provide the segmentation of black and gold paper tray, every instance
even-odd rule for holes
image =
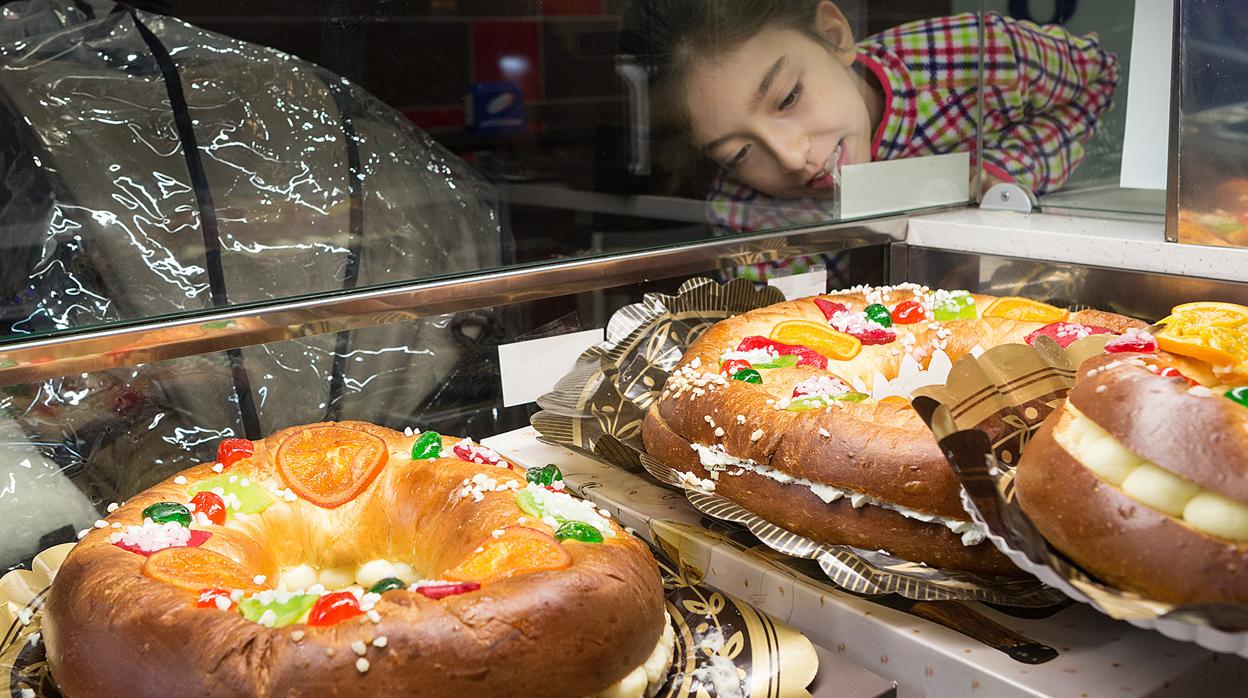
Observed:
[[[883,552],[820,544],[769,523],[720,496],[693,488],[667,466],[646,454],[641,436],[643,417],[688,346],[712,325],[734,315],[785,300],[777,289],[769,287],[758,289],[742,279],[723,284],[707,279],[692,279],[681,286],[674,295],[648,294],[642,302],[622,308],[609,321],[605,341],[581,354],[573,371],[558,382],[554,390],[537,400],[542,410],[531,419],[544,441],[564,446],[631,471],[644,470],[664,484],[685,492],[692,505],[711,518],[742,524],[770,548],[795,558],[815,560],[833,583],[849,591],[865,594],[895,593],[916,600],[969,600],[1020,606],[1049,606],[1060,602],[1063,596],[1030,578],[994,578],[937,569],[897,558]]]
[[[769,698],[775,696],[810,696],[807,690],[818,670],[818,660],[813,646],[804,635],[741,601],[701,583],[700,578],[691,578],[680,565],[668,561],[660,550],[651,549],[659,563],[668,611],[675,633],[674,656],[668,678],[656,698],[707,698],[715,694],[709,677],[735,673],[741,698]],[[0,579],[0,668],[8,677],[0,682],[2,694],[16,698],[55,698],[60,696],[49,672],[40,630],[44,600],[57,570],[74,544],[63,544],[43,551],[36,557],[31,570],[14,570]]]
[[[918,389],[912,403],[932,431],[961,482],[963,505],[975,522],[987,528],[989,540],[1014,564],[1074,600],[1088,604],[1107,616],[1209,649],[1248,657],[1248,607],[1219,604],[1178,607],[1108,585],[1092,576],[1050,547],[1017,503],[1013,485],[1013,467],[1047,415],[1062,404],[1083,361],[1102,352],[1109,335],[1096,335],[1080,340],[1064,349],[1048,337],[1040,337],[1034,345],[1000,345],[977,357],[965,356],[954,365],[945,384]]]

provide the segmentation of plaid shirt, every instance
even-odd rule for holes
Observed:
[[[997,180],[1012,181],[1039,194],[1059,188],[1085,156],[1084,146],[1092,137],[1100,117],[1110,107],[1119,76],[1115,56],[1102,48],[1094,36],[1076,37],[1057,25],[1041,26],[988,12],[981,18],[973,13],[914,22],[890,29],[859,43],[857,62],[876,76],[884,91],[884,113],[871,145],[874,161],[962,151],[975,152],[977,139],[976,108],[979,79],[979,35],[982,27],[984,46],[984,169]],[[826,221],[836,214],[833,201],[815,199],[777,200],[719,173],[708,196],[713,222],[729,231],[750,231]]]

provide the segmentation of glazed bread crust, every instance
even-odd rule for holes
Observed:
[[[404,589],[385,592],[376,606],[381,622],[353,619],[314,629],[300,624],[272,629],[246,620],[236,613],[194,607],[194,594],[143,575],[145,558],[110,544],[108,528],[94,530],[75,546],[58,572],[46,604],[43,629],[52,675],[65,696],[209,696],[508,695],[587,696],[609,687],[647,659],[658,643],[665,621],[663,594],[656,563],[645,546],[612,523],[617,534],[601,544],[564,542],[574,562],[565,570],[517,575],[470,593],[433,600]],[[227,556],[249,570],[275,579],[282,566],[307,562],[330,566],[378,558],[407,560],[427,579],[455,565],[502,526],[515,524],[516,508],[511,496],[487,496],[481,503],[454,495],[464,479],[489,468],[491,477],[524,479],[509,470],[446,458],[421,462],[392,457],[372,485],[356,499],[336,509],[322,509],[306,501],[277,502],[263,514],[204,528],[214,534],[202,547]],[[143,508],[158,501],[184,501],[188,485],[215,475],[208,463],[183,471],[187,485],[167,480],[137,495],[108,518],[127,525],[140,523]],[[261,482],[281,482],[273,459],[280,443],[299,426],[259,440],[245,470]],[[344,422],[337,425],[379,435],[393,454],[410,449],[414,438],[366,423]],[[358,640],[368,646],[369,671],[359,672],[351,645]],[[387,637],[384,649],[373,649],[372,640]],[[445,438],[444,449],[458,440]]]
[[[1248,546],[1238,545],[1200,532],[1167,515],[1138,502],[1101,479],[1069,453],[1054,439],[1052,432],[1060,414],[1060,409],[1048,417],[1025,451],[1016,469],[1015,487],[1020,505],[1043,536],[1056,548],[1081,567],[1110,584],[1174,604],[1218,602],[1248,603]]]
[[[826,326],[827,319],[812,299],[799,299],[751,311],[716,323],[691,345],[672,374],[646,420],[643,436],[648,452],[662,451],[691,472],[705,473],[688,444],[721,445],[726,453],[811,481],[861,493],[924,514],[968,521],[960,502],[960,484],[922,420],[906,401],[894,400],[836,403],[825,409],[792,412],[778,407],[800,381],[827,373],[811,366],[770,369],[762,386],[717,377],[721,355],[749,335],[769,336],[776,324],[789,320],[809,320]],[[765,519],[820,542],[849,544],[870,549],[886,549],[902,557],[954,569],[994,573],[1018,573],[989,543],[966,547],[944,526],[909,519],[891,510],[867,511],[868,507],[838,514],[847,504],[826,504],[806,488],[786,485],[758,475],[742,476],[727,484],[720,479],[716,491]],[[984,350],[1005,342],[1018,342],[1047,323],[981,317],[994,297],[973,294],[980,318],[893,328],[914,335],[914,341],[862,346],[860,354],[847,361],[828,360],[827,372],[868,387],[877,373],[893,379],[907,353],[924,366],[939,347],[955,362],[978,346]],[[1085,311],[1074,313],[1068,322],[1102,326],[1118,332],[1144,323],[1112,313]],[[858,313],[870,303],[869,292],[854,291],[819,296]],[[895,304],[919,298],[914,289],[888,289],[884,303]],[[685,444],[684,450],[673,445],[669,433]]]
[[[765,520],[791,532],[824,544],[845,545],[872,550],[883,548],[893,555],[939,568],[955,569],[990,575],[1018,575],[1018,569],[990,545],[964,546],[957,535],[941,524],[914,520],[894,511],[876,506],[853,507],[847,497],[828,503],[819,498],[809,487],[791,483],[784,483],[746,470],[737,475],[721,474],[715,482],[715,492],[734,502],[749,502],[749,509]],[[691,444],[670,429],[654,409],[650,409],[643,426],[645,442],[649,453],[669,466],[690,472],[705,480],[712,474],[704,468]]]
[[[1113,585],[1176,604],[1217,602],[1248,603],[1248,546],[1200,531],[1177,518],[1137,501],[1097,475],[1053,435],[1063,424],[1065,409],[1054,410],[1026,448],[1016,470],[1015,485],[1019,503],[1039,531],[1057,549],[1085,569]],[[1184,380],[1159,376],[1148,366],[1165,367],[1174,358],[1166,354],[1119,353],[1094,356],[1080,366],[1076,383],[1067,397],[1069,403],[1124,447],[1162,469],[1239,503],[1248,499],[1248,410],[1220,397],[1193,392]]]
[[[1248,411],[1227,400],[1214,400],[1190,392],[1185,381],[1160,377],[1139,363],[1169,364],[1169,355],[1122,353],[1096,356],[1084,362],[1068,398],[1074,406],[1108,432],[1130,450],[1161,467],[1231,499],[1248,503]]]

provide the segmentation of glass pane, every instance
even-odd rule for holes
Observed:
[[[144,0],[132,10],[105,0],[18,0],[0,6],[0,224],[6,253],[0,280],[0,342],[152,318],[683,243],[736,233],[814,224],[968,200],[965,160],[927,160],[926,156],[969,153],[975,140],[978,18],[941,3],[789,0],[418,0],[294,3],[259,0]],[[663,60],[664,50],[684,41],[696,49],[686,71]],[[721,166],[747,148],[751,154],[727,176]],[[667,19],[686,23],[678,37],[658,31]],[[683,130],[670,118],[684,111],[693,117]]]
[[[1179,123],[1177,240],[1197,244],[1248,247],[1248,52],[1243,41],[1248,22],[1242,3],[1208,0],[1197,2],[1183,2],[1180,6],[1180,108]]]
[[[1019,35],[1027,38],[1005,54],[1002,63],[989,41],[985,93],[984,151],[989,183],[1010,180],[1037,194],[1043,209],[1074,209],[1091,212],[1161,215],[1164,208],[1164,192],[1120,187],[1126,117],[1126,100],[1132,57],[1134,2],[1066,2],[1055,0],[984,0],[985,9],[1027,29]],[[977,4],[960,0],[953,4],[966,7]]]
[[[685,279],[676,277],[523,303],[269,344],[23,384],[0,387],[0,545],[0,575],[53,544],[72,541],[79,530],[91,526],[112,502],[120,502],[185,468],[212,459],[220,438],[239,436],[259,437],[286,427],[329,420],[361,419],[397,429],[412,426],[478,439],[527,425],[536,405],[504,406],[498,345],[603,326],[613,312],[651,292],[673,293]],[[881,283],[886,276],[887,245],[872,246],[763,261],[705,274],[721,281],[741,277],[762,283],[772,276],[822,267],[832,288]]]

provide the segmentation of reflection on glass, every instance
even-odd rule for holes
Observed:
[[[1070,34],[1095,41],[1116,65],[1104,67],[1117,77],[1117,87],[1109,90],[1114,104],[1089,117],[1090,131],[1083,133],[1071,149],[1071,171],[1065,181],[1038,192],[1042,208],[1049,210],[1075,210],[1092,213],[1160,215],[1164,205],[1164,192],[1124,187],[1121,183],[1127,113],[1128,81],[1134,77],[1143,90],[1162,80],[1161,90],[1167,91],[1169,62],[1162,59],[1165,68],[1149,70],[1141,55],[1155,56],[1159,47],[1146,41],[1139,46],[1140,53],[1132,57],[1134,24],[1136,11],[1157,13],[1156,3],[1067,1],[1031,0],[955,0],[954,6],[965,10],[981,4],[989,12],[998,12],[1018,22],[1031,22],[1042,25],[1058,25]],[[1141,131],[1164,141],[1165,135],[1145,127]],[[1137,72],[1136,65],[1144,65],[1145,69]]]
[[[695,241],[721,233],[822,223],[837,215],[841,165],[977,150],[981,32],[987,40],[984,157],[992,173],[1043,191],[1057,186],[1073,167],[1112,93],[1114,61],[1092,38],[978,11],[979,0],[952,0],[936,5],[900,0],[821,2],[813,0],[397,0],[385,3],[280,3],[257,0],[139,0],[135,12],[105,0],[15,0],[0,5],[0,214],[5,267],[0,276],[0,341],[176,313]],[[681,128],[680,150],[650,128],[652,119]],[[841,215],[880,215],[888,205],[841,206]],[[766,77],[767,94],[753,103]]]
[[[7,250],[0,287],[0,339],[91,325],[480,269],[498,265],[502,240],[494,193],[487,182],[393,110],[354,84],[292,56],[142,11],[112,11],[118,6],[106,1],[33,0],[5,4],[0,29],[0,168],[0,225]]]
[[[105,513],[110,502],[119,502],[181,470],[212,458],[219,440],[226,437],[258,438],[293,425],[344,419],[360,419],[393,427],[420,426],[479,438],[527,424],[526,409],[502,410],[497,347],[504,334],[500,312],[484,310],[244,348],[239,353],[247,380],[240,386],[233,356],[223,352],[0,387],[0,512],[0,574],[53,544],[69,541]]]
[[[709,195],[718,223],[729,230],[748,230],[812,222],[833,213],[839,167],[858,163],[975,150],[978,134],[977,103],[980,80],[984,88],[983,155],[987,183],[1010,180],[1039,193],[1060,187],[1083,157],[1083,149],[1113,98],[1118,74],[1115,58],[1092,36],[1078,37],[1057,26],[1042,27],[993,13],[968,13],[908,22],[857,41],[849,17],[828,0],[635,0],[623,45],[649,67],[660,120],[719,167]],[[983,34],[985,70],[981,76],[979,43]]]
[[[1180,108],[1178,154],[1178,186],[1177,239],[1184,243],[1248,247],[1248,52],[1242,38],[1248,30],[1248,18],[1241,3],[1212,0],[1204,2],[1185,2],[1180,5],[1179,28]]]

